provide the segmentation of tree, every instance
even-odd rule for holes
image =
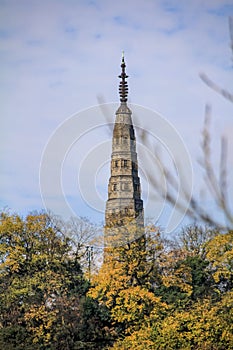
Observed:
[[[213,274],[213,277],[220,291],[228,291],[232,290],[233,286],[233,231],[229,231],[228,233],[216,235],[212,240],[210,240],[207,246],[207,258],[210,263],[210,268]]]
[[[94,276],[92,280],[93,286],[90,290],[89,295],[108,308],[113,322],[119,334],[129,334],[135,329],[140,328],[145,321],[152,313],[159,318],[163,311],[167,307],[165,303],[161,302],[160,297],[155,296],[153,284],[156,278],[156,258],[160,253],[163,248],[160,235],[157,230],[152,233],[150,229],[143,235],[133,241],[125,239],[123,245],[105,248],[105,253],[104,262],[100,269],[99,273]],[[124,231],[127,232],[127,227]],[[122,231],[120,235],[122,238]]]
[[[117,339],[111,349],[116,350],[124,349],[147,350],[177,349],[216,350],[233,349],[232,308],[233,304],[232,283],[232,232],[222,234],[194,225],[183,230],[178,244],[171,245],[169,249],[164,246],[157,259],[157,274],[156,285],[152,293],[159,298],[159,303],[152,304],[152,310],[141,320],[139,327],[130,327],[129,332],[125,332],[123,337]],[[131,306],[131,300],[134,301],[134,289],[126,300],[122,298],[117,311],[128,319],[134,315],[135,311]],[[125,314],[125,304],[128,309],[129,315]],[[139,308],[134,302],[135,309]],[[164,306],[158,309],[159,304]],[[115,304],[111,307],[115,309]]]
[[[1,213],[0,220],[0,338],[1,348],[14,349],[31,349],[33,344],[33,349],[99,349],[111,340],[110,327],[106,310],[86,295],[89,288],[89,283],[85,278],[81,269],[78,256],[74,250],[74,245],[68,237],[60,232],[51,220],[49,215],[42,213],[28,215],[25,220],[16,215],[11,215],[7,213]]]
[[[73,247],[73,253],[74,251],[84,272],[90,280],[90,269],[96,269],[102,259],[102,248],[103,244],[102,239],[102,228],[97,225],[93,223],[88,219],[84,217],[71,217],[67,220],[62,219],[60,216],[57,216],[52,213],[49,213],[49,216],[54,226],[57,230],[70,239],[70,241]]]

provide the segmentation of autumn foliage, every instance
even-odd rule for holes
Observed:
[[[165,239],[158,228],[150,226],[134,240],[125,238],[124,244],[106,247],[102,264],[88,271],[83,261],[85,251],[83,243],[75,241],[67,234],[65,225],[60,227],[49,215],[42,213],[31,214],[24,218],[3,211],[0,220],[0,349],[13,350],[62,349],[155,350],[169,349],[218,350],[233,349],[233,231],[222,233],[214,230],[197,226],[191,226],[183,229],[176,242]]]

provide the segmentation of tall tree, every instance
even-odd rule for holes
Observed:
[[[123,245],[106,248],[104,262],[99,272],[92,280],[93,286],[90,290],[89,294],[99,302],[104,304],[110,312],[113,321],[120,334],[129,334],[135,329],[140,328],[145,321],[152,313],[158,317],[162,314],[164,309],[167,307],[165,303],[161,302],[160,297],[155,296],[154,291],[154,283],[157,277],[157,262],[156,258],[160,253],[163,248],[160,232],[150,230],[138,238],[132,241],[128,240],[126,236],[120,240]],[[138,235],[133,234],[132,237],[138,237]],[[125,227],[125,233],[127,233],[127,227]],[[120,234],[122,238],[122,232]]]

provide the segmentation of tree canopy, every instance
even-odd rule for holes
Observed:
[[[128,349],[142,350],[171,349],[186,349],[214,350],[233,349],[233,293],[232,289],[233,271],[233,231],[222,233],[212,229],[193,225],[183,229],[177,242],[165,240],[159,228],[152,226],[146,228],[145,232],[134,240],[125,239],[123,244],[105,248],[103,262],[98,269],[91,269],[86,276],[85,267],[82,263],[85,248],[83,232],[75,234],[75,241],[69,233],[70,226],[61,225],[50,215],[43,213],[30,214],[25,218],[2,211],[0,215],[0,348],[8,350],[48,349],[52,350],[99,349],[113,350]],[[78,225],[77,229],[90,226],[85,220],[84,225]]]

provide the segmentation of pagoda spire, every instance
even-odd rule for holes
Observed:
[[[121,78],[121,80],[119,86],[120,100],[122,103],[126,103],[127,102],[128,88],[128,84],[126,80],[128,77],[129,76],[125,73],[126,63],[125,65],[124,54],[124,50],[122,53],[122,57],[121,66],[122,70],[120,75],[117,77]]]

